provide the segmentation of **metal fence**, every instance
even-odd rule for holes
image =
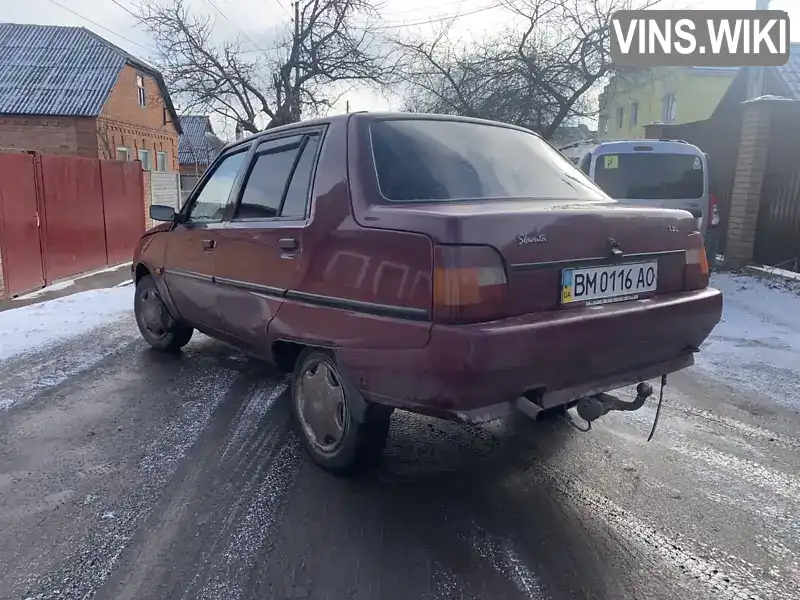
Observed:
[[[26,153],[22,154],[0,154],[0,248],[3,287],[0,294],[8,297],[50,284],[54,281],[130,259],[135,246],[144,229],[144,205],[142,172],[139,162],[109,161],[77,157]]]
[[[754,260],[762,264],[799,271],[800,263],[800,160],[797,153],[797,142],[800,137],[800,115],[776,112],[771,117],[769,146],[757,222],[754,255]]]

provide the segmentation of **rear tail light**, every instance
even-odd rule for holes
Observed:
[[[709,280],[709,267],[705,248],[700,233],[695,232],[689,235],[685,258],[684,285],[684,291],[703,289],[708,286]]]
[[[434,255],[433,307],[434,321],[455,324],[489,321],[503,316],[507,306],[508,290],[505,267],[501,255],[491,246],[444,245],[436,245]]]
[[[720,218],[718,206],[718,200],[716,196],[712,192],[709,197],[709,208],[710,220],[709,225],[715,227],[720,223]]]

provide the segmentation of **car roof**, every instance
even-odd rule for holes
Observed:
[[[593,152],[594,154],[617,153],[636,152],[638,148],[644,146],[651,147],[653,153],[691,154],[692,155],[703,154],[703,151],[695,145],[679,140],[667,140],[641,139],[639,140],[624,140],[604,142],[597,145]]]
[[[260,137],[277,133],[289,132],[295,129],[324,125],[353,118],[371,120],[445,120],[497,126],[513,129],[542,137],[531,130],[506,123],[476,118],[441,114],[425,113],[394,112],[390,111],[374,112],[362,111],[358,112],[340,114],[301,121],[261,131],[238,140],[229,143],[219,152],[221,154],[242,144],[247,144]]]

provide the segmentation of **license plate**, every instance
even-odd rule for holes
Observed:
[[[630,300],[638,298],[640,294],[655,291],[657,287],[658,273],[658,262],[647,262],[601,267],[566,269],[562,271],[561,294],[561,304],[571,304],[581,302],[591,305]]]

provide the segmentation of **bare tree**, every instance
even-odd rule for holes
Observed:
[[[272,127],[299,120],[303,116],[316,115],[334,104],[343,85],[381,83],[391,68],[391,61],[375,31],[376,7],[370,0],[300,0],[296,5],[293,23],[256,48],[251,39],[216,40],[211,17],[194,14],[187,7],[184,0],[140,0],[137,12],[140,21],[153,37],[156,45],[156,63],[163,73],[169,88],[182,102],[185,110],[215,113],[235,122],[238,128],[251,133],[259,131],[259,124],[265,122]]]
[[[510,13],[512,25],[510,29],[468,42],[453,43],[450,33],[457,20],[446,22],[435,37],[398,38],[394,42],[403,50],[406,61],[402,70],[407,86],[405,103],[408,110],[463,115],[501,120],[532,129],[550,139],[561,126],[580,118],[596,114],[595,103],[586,95],[613,72],[610,56],[610,23],[612,14],[618,10],[629,8],[634,0],[503,0],[503,5]],[[652,4],[646,0],[639,0],[636,9]]]

